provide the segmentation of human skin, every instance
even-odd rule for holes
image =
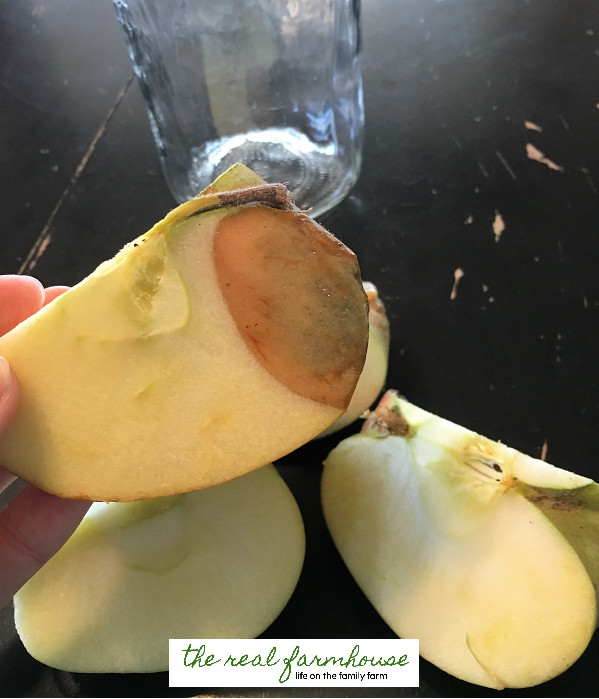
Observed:
[[[50,558],[55,554],[73,532],[87,511],[91,502],[67,500],[46,493],[31,485],[27,485],[19,494],[0,514],[0,607],[5,606],[22,585]],[[19,275],[0,275],[0,335],[5,334],[20,322],[36,312],[68,288],[60,286],[45,288],[34,277]],[[0,356],[0,439],[16,408],[19,394],[18,379],[4,358]],[[0,465],[0,493],[15,480],[14,476]]]

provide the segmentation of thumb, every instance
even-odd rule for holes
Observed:
[[[12,417],[16,409],[18,397],[18,387],[16,378],[11,370],[7,360],[0,355],[0,436]]]

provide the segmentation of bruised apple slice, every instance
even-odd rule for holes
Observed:
[[[304,444],[332,423],[347,408],[364,363],[368,339],[368,306],[354,253],[290,203],[288,191],[281,185],[258,184],[255,174],[239,165],[198,197],[176,208],[163,220],[80,283],[0,339],[0,354],[8,359],[19,380],[21,392],[17,413],[0,441],[0,464],[44,490],[69,498],[122,501],[163,496],[213,486],[268,463]],[[238,187],[249,181],[250,186],[223,192],[229,184]]]
[[[384,304],[380,298],[376,286],[370,282],[362,282],[369,302],[369,339],[366,357],[363,369],[350,402],[345,412],[329,427],[320,436],[328,436],[346,427],[356,421],[375,401],[382,391],[386,379],[388,364],[390,338],[389,325]]]
[[[154,672],[168,669],[168,638],[254,638],[264,631],[284,608],[294,590],[302,568],[305,548],[303,522],[293,496],[272,464],[227,483],[203,491],[130,503],[95,503],[69,541],[18,593],[14,599],[16,628],[29,654],[51,667],[76,672]]]
[[[392,629],[403,638],[419,638],[421,655],[450,674],[472,683],[495,688],[533,686],[560,674],[576,661],[588,645],[596,624],[596,597],[593,584],[599,558],[599,499],[595,482],[537,460],[416,407],[388,391],[364,425],[362,433],[344,440],[326,459],[322,482],[322,501],[327,524],[342,558],[367,597]]]

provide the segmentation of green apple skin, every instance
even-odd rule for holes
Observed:
[[[593,580],[574,538],[560,532],[560,522],[545,513],[558,496],[565,502],[578,502],[578,511],[572,508],[568,528],[579,530],[586,525],[581,509],[596,523],[596,515],[580,507],[586,493],[596,493],[593,481],[523,454],[423,410],[388,392],[366,421],[362,433],[344,440],[326,459],[322,479],[322,501],[328,529],[351,574],[380,615],[400,637],[420,639],[420,655],[447,672],[470,683],[496,688],[534,686],[555,677],[572,665],[587,647],[596,625],[597,605]],[[590,527],[579,537],[587,549],[586,560],[597,561],[596,529]]]
[[[362,282],[369,302],[369,339],[366,357],[363,369],[347,409],[333,424],[321,433],[320,437],[328,436],[337,432],[358,420],[374,403],[383,389],[387,375],[390,339],[390,329],[385,307],[378,293],[377,287],[372,282]]]
[[[588,572],[595,589],[596,597],[599,601],[599,483],[591,482],[578,488],[566,489],[558,489],[547,487],[522,485],[521,489],[529,501],[535,504],[564,536],[576,551]]]
[[[75,672],[104,673],[158,672],[168,669],[168,638],[253,638],[262,633],[283,610],[295,588],[303,564],[305,545],[303,522],[294,497],[274,467],[269,465],[224,484],[187,494],[127,503],[95,503],[66,545],[21,589],[14,599],[16,629],[31,656],[52,667]]]

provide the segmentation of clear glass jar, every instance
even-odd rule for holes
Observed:
[[[270,182],[287,182],[297,204],[318,216],[342,200],[356,181],[360,170],[364,115],[362,89],[359,0],[113,0],[118,18],[126,32],[131,59],[148,108],[151,125],[167,182],[178,203],[192,198],[234,162],[242,162]]]

